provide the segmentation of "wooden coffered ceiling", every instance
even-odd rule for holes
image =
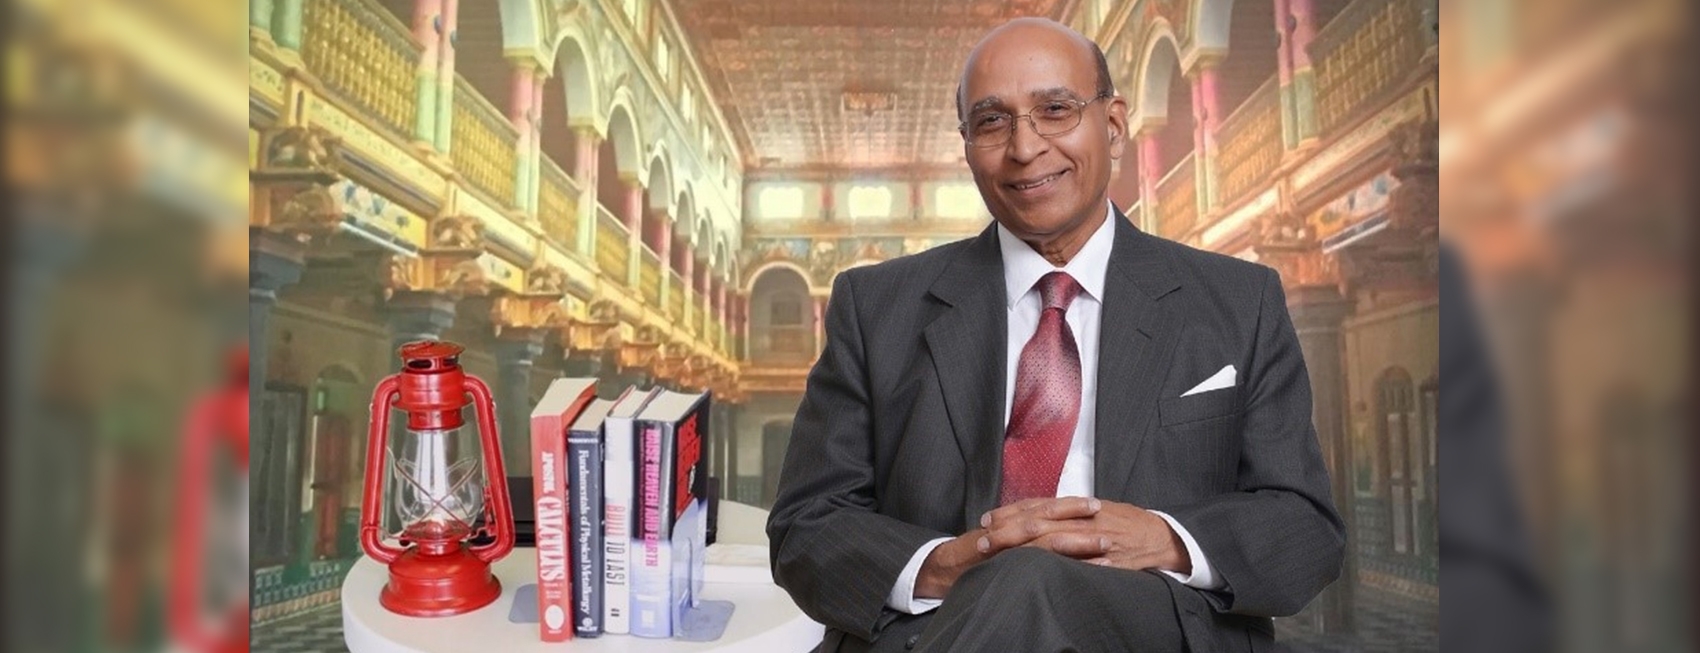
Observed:
[[[962,61],[975,42],[989,29],[1018,16],[1046,16],[1061,20],[1071,0],[664,0],[670,4],[746,156],[745,167],[753,173],[955,167],[962,156],[952,98]]]

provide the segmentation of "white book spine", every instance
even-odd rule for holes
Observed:
[[[630,630],[630,543],[633,522],[632,515],[634,448],[632,418],[610,418],[606,420],[605,468],[604,473],[605,517],[604,632],[612,634],[628,634]]]

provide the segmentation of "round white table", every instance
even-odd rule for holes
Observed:
[[[785,592],[772,583],[769,576],[756,569],[708,566],[707,578],[744,579],[705,583],[703,599],[731,601],[736,607],[721,639],[709,643],[640,638],[628,635],[605,635],[592,639],[577,638],[566,644],[541,642],[536,623],[510,623],[508,617],[517,587],[535,582],[535,548],[518,548],[492,566],[502,585],[502,595],[492,604],[467,614],[440,618],[415,618],[392,614],[379,605],[378,596],[387,578],[387,568],[364,556],[351,569],[342,586],[341,596],[345,642],[352,653],[446,653],[599,652],[653,651],[662,652],[735,652],[778,653],[807,651],[820,644],[824,628],[803,614]],[[759,510],[736,505],[733,521],[753,521]],[[758,540],[753,537],[734,537],[752,543]]]

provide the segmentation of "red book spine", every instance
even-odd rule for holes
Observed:
[[[543,642],[562,642],[573,638],[573,605],[571,569],[568,551],[568,507],[565,428],[564,415],[534,415],[531,420],[531,454],[534,483],[537,553],[537,588],[540,637]]]

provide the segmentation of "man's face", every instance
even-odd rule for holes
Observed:
[[[1126,102],[1119,97],[1091,101],[1097,96],[1095,59],[1083,44],[1061,30],[1023,27],[1005,30],[989,38],[971,55],[961,91],[965,118],[971,125],[976,115],[989,110],[1015,116],[1072,101],[1091,102],[1084,107],[1079,125],[1064,133],[1043,138],[1027,118],[1016,118],[1007,143],[986,147],[964,141],[966,160],[993,218],[1017,236],[1030,242],[1052,242],[1098,224],[1094,217],[1104,214],[1112,161],[1122,154],[1126,124]]]

